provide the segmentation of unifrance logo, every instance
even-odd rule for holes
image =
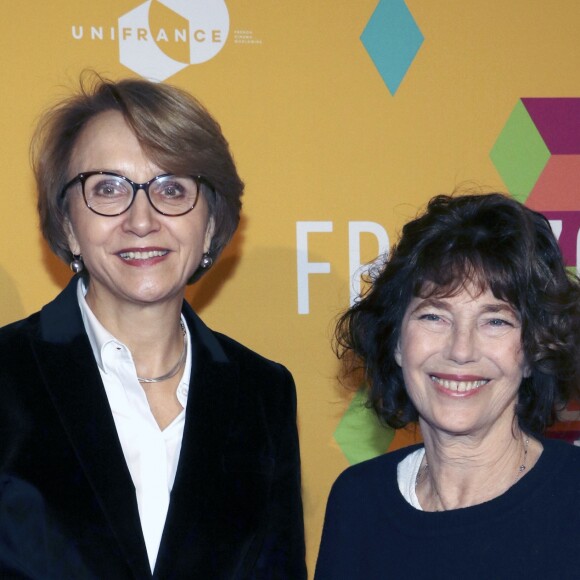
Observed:
[[[218,54],[225,45],[229,32],[229,14],[224,0],[148,0],[118,18],[117,26],[92,26],[72,25],[72,35],[74,39],[108,40],[118,42],[120,63],[145,78],[159,82],[163,81],[189,66],[206,62]]]
[[[144,77],[162,81],[190,65],[205,62],[212,58],[223,48],[229,32],[229,15],[224,0],[148,0],[119,18],[119,49],[120,63]]]

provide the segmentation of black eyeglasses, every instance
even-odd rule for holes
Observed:
[[[136,183],[124,176],[115,173],[102,171],[92,171],[79,174],[65,185],[61,193],[61,198],[65,197],[70,188],[80,182],[84,200],[88,208],[95,213],[102,216],[118,216],[127,211],[132,205],[139,190],[143,190],[152,207],[161,214],[167,216],[181,216],[191,211],[198,201],[201,185],[205,184],[213,191],[211,183],[201,176],[178,176],[170,174],[159,175],[144,183]]]

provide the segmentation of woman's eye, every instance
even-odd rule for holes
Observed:
[[[182,195],[183,195],[183,191],[181,187],[178,185],[166,185],[160,192],[160,194],[166,197],[176,197]]]
[[[513,324],[507,320],[496,318],[497,319],[492,319],[488,321],[488,324],[493,327],[513,326]]]
[[[108,197],[116,195],[122,195],[126,193],[122,185],[114,182],[102,182],[95,186],[92,191],[94,195]]]
[[[441,320],[440,316],[437,315],[432,313],[427,313],[419,316],[419,320],[431,321],[435,322]]]

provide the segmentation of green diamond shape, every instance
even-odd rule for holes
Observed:
[[[490,157],[512,196],[523,204],[527,199],[550,157],[550,152],[532,120],[524,105],[520,99],[514,109],[491,151]]]
[[[355,395],[334,433],[334,438],[351,465],[377,456],[386,452],[394,436],[394,429],[382,425],[373,411],[365,406],[366,397],[363,388]]]

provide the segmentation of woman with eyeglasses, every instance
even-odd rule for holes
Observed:
[[[40,312],[0,330],[0,577],[53,578],[198,578],[203,579],[306,578],[294,383],[289,371],[205,326],[184,299],[185,288],[211,268],[238,225],[243,185],[219,125],[195,99],[178,88],[136,79],[111,82],[96,77],[93,83],[47,112],[39,124],[32,147],[42,233],[52,249],[76,273],[65,290]]]

